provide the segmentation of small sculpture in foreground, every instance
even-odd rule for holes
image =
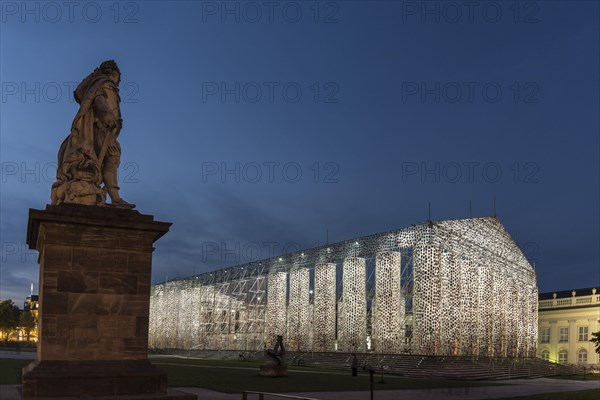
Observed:
[[[266,355],[271,358],[272,361],[278,365],[282,365],[283,363],[283,356],[285,353],[285,348],[283,344],[283,336],[278,334],[277,338],[276,343],[273,350],[268,350],[266,351]]]
[[[270,358],[268,363],[260,367],[259,376],[277,377],[283,377],[287,376],[287,367],[283,361],[283,357],[285,353],[285,348],[283,344],[283,335],[277,335],[276,343],[273,350],[266,350],[266,356]]]
[[[53,206],[65,203],[105,206],[107,192],[111,199],[111,205],[120,208],[134,208],[135,206],[120,198],[117,175],[117,170],[120,163],[121,149],[117,139],[122,127],[122,121],[120,109],[119,85],[121,74],[115,61],[109,60],[104,62],[78,85],[74,93],[74,97],[80,108],[73,121],[70,134],[62,143],[58,155],[57,179],[52,187],[51,198]]]

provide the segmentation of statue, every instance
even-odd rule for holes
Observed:
[[[267,356],[270,357],[273,362],[280,366],[283,364],[283,356],[285,353],[285,348],[283,344],[283,336],[281,335],[277,335],[276,343],[273,350],[267,350],[266,353]]]
[[[259,375],[267,377],[287,377],[287,367],[283,361],[283,357],[285,353],[285,348],[283,344],[283,335],[277,335],[276,343],[273,350],[266,350],[265,352],[266,356],[270,358],[268,363],[260,366]]]
[[[119,91],[120,71],[115,61],[109,60],[104,62],[82,81],[75,90],[74,97],[80,107],[73,121],[70,133],[61,145],[58,154],[57,178],[52,187],[51,196],[52,204],[71,203],[88,205],[107,206],[132,209],[136,206],[120,198],[117,176],[117,170],[120,163],[121,149],[117,139],[122,127]],[[111,204],[106,203],[106,193],[110,196]]]

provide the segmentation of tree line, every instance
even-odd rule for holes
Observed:
[[[11,336],[15,335],[18,331],[22,331],[27,341],[30,340],[32,331],[36,328],[37,321],[35,316],[29,311],[23,311],[10,299],[6,300],[0,302],[0,338],[6,342],[10,340]]]

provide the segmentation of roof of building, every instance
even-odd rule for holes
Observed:
[[[539,293],[539,300],[550,300],[554,298],[554,293],[556,293],[556,298],[568,298],[573,297],[572,291],[576,291],[576,296],[588,296],[593,294],[593,290],[596,289],[596,293],[599,293],[600,291],[598,288],[594,288],[590,287],[591,288],[583,288],[568,290],[549,292]]]
[[[496,216],[434,221],[430,220],[402,228],[332,243],[324,244],[311,248],[289,252],[280,255],[270,254],[269,258],[252,260],[248,262],[183,278],[177,278],[156,284],[154,288],[170,282],[185,282],[210,285],[235,280],[241,280],[260,275],[265,276],[273,269],[288,272],[293,268],[311,266],[326,262],[335,262],[348,257],[370,257],[383,250],[406,251],[424,240],[431,240],[434,235],[438,240],[452,242],[455,250],[459,248],[477,261],[478,257],[487,257],[491,254],[500,259],[512,269],[528,275],[535,276],[535,272],[516,243]]]

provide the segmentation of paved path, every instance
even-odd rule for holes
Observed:
[[[421,389],[378,391],[374,392],[374,400],[465,400],[474,400],[521,396],[543,393],[592,389],[600,389],[600,381],[574,381],[542,378],[531,380],[511,380],[509,385],[497,386],[438,389]],[[286,393],[300,396],[304,396],[322,400],[370,400],[370,392],[320,392],[312,393],[304,392],[302,393]],[[241,394],[231,395],[194,388],[179,388],[177,389],[198,395],[198,399],[233,400],[241,400]],[[258,399],[257,395],[249,396],[249,400]],[[277,400],[277,397],[267,397],[266,400]]]
[[[490,399],[506,397],[522,396],[535,394],[592,389],[600,389],[600,381],[574,381],[543,378],[530,380],[511,380],[509,385],[498,386],[437,389],[423,389],[376,391],[374,395],[374,400],[471,400]],[[366,400],[370,398],[369,392],[321,392],[311,393],[306,392],[302,393],[287,393],[323,400]],[[207,399],[216,400],[241,400],[241,394],[227,394],[199,388],[175,388],[182,391],[197,394],[199,400]],[[20,400],[20,385],[1,385],[0,390],[0,400]],[[249,400],[257,399],[258,395],[249,396]],[[277,400],[277,397],[267,397],[267,400]]]
[[[2,358],[19,359],[32,359],[32,360],[36,359],[36,352],[29,352],[23,351],[17,352],[13,350],[0,350],[0,359]]]

